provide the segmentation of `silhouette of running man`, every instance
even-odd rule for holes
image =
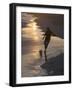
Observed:
[[[43,38],[44,40],[44,49],[45,47],[44,53],[45,57],[45,61],[47,61],[47,57],[46,52],[48,45],[50,42],[52,33],[49,27],[46,29],[46,31]]]

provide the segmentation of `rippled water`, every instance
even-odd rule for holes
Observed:
[[[43,65],[41,64],[45,63],[44,53],[44,49],[43,42],[39,42],[39,40],[35,41],[36,40],[31,41],[33,40],[25,40],[23,37],[22,46],[22,60],[21,63],[22,63],[21,67],[22,65],[21,69],[22,73],[21,74],[22,77],[29,77],[33,76],[31,77],[36,76],[44,76],[48,75],[47,71],[41,68],[40,65]],[[63,39],[62,39],[55,37],[51,37],[51,40],[47,50],[47,56],[48,60],[51,58],[56,56],[59,55],[59,54],[65,52],[63,51],[64,49],[64,43]],[[42,59],[40,56],[39,50],[42,50]]]

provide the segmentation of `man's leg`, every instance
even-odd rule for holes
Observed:
[[[44,52],[45,58],[46,63],[47,61],[46,49],[45,50]]]

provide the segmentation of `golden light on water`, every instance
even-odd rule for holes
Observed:
[[[34,30],[38,29],[37,28],[36,22],[32,22],[31,25],[32,23],[32,29]]]
[[[26,27],[27,28],[23,28],[22,30],[23,34],[22,36],[25,37],[32,39],[36,41],[39,41],[40,38],[42,33],[40,31],[39,27],[35,21],[33,20],[35,19],[31,20],[32,21],[28,23]]]
[[[39,36],[38,27],[36,23],[36,22],[33,21],[31,24],[32,24],[32,32],[33,38],[34,40],[38,40],[39,38],[38,34]]]

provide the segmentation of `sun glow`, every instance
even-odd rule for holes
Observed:
[[[36,20],[32,20],[27,24],[26,28],[23,28],[22,31],[23,35],[21,36],[29,38],[33,40],[38,41],[40,40],[41,34],[39,27],[35,21]]]
[[[33,38],[34,40],[38,40],[39,38],[38,27],[36,23],[37,22],[33,22],[31,23],[32,25],[32,30]]]
[[[32,29],[34,30],[38,29],[37,28],[36,22],[32,22]]]

